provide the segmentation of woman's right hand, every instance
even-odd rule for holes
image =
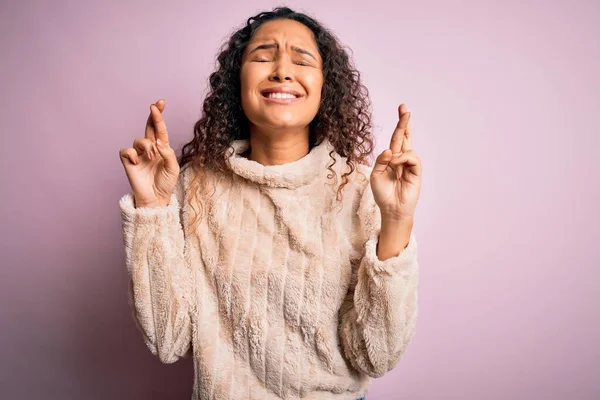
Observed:
[[[135,138],[132,148],[124,148],[120,150],[120,157],[134,195],[135,207],[152,207],[168,205],[177,183],[180,170],[175,151],[170,147],[166,125],[162,117],[162,112],[165,106],[165,100],[160,100],[150,106],[151,111],[145,129],[145,137]]]

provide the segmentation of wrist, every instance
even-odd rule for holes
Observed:
[[[134,207],[137,208],[151,208],[164,206],[168,206],[170,203],[170,199],[166,200],[167,199],[160,199],[152,201],[139,201],[134,198]]]
[[[400,215],[393,213],[387,213],[382,211],[380,214],[381,216],[382,227],[384,226],[393,227],[412,226],[414,223],[414,216],[410,215]]]
[[[378,238],[377,255],[380,260],[384,260],[391,257],[396,256],[408,245],[413,226],[413,218],[402,218],[400,219],[382,219],[381,229]]]
[[[390,221],[392,220],[382,220],[381,226],[380,233],[383,237],[393,238],[392,241],[399,239],[408,241],[414,225],[414,221],[405,219],[400,221],[398,220]]]

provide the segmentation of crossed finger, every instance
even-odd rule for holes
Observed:
[[[407,150],[411,148],[412,144],[412,140],[409,139],[409,143],[405,143],[406,139],[405,141],[407,130],[410,134],[409,128],[410,112],[408,112],[405,104],[403,102],[398,109],[399,120],[395,129],[392,136],[390,143],[390,148],[394,156],[398,156],[402,152]]]
[[[409,119],[404,136],[404,140],[402,146],[402,151],[403,153],[413,149],[412,146],[412,133],[411,129],[410,120],[411,115],[412,114],[408,113],[409,117],[407,118]]]
[[[398,180],[406,170],[407,171],[414,175],[419,176],[421,175],[422,168],[421,161],[414,151],[408,150],[390,161],[389,165],[396,171],[397,176]]]
[[[151,140],[154,144],[156,140],[156,126],[154,122],[152,109],[154,105],[158,110],[161,115],[166,105],[165,100],[161,99],[157,101],[157,102],[150,106],[151,107],[151,111],[148,117],[145,129],[145,138]]]

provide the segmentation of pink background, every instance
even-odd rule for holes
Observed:
[[[340,1],[288,2],[290,6],[314,15],[334,30],[352,51],[373,99],[378,151],[384,150],[396,121],[396,105],[405,101],[412,112],[415,150],[423,160],[424,181],[414,229],[420,243],[420,319],[416,336],[396,370],[373,382],[370,399],[599,399],[600,317],[599,171],[600,3],[596,1],[470,1],[377,1],[356,4]],[[118,199],[130,189],[117,153],[142,134],[150,103],[163,96],[167,101],[166,117],[173,143],[178,147],[190,138],[218,47],[247,17],[280,3],[254,1],[182,2],[153,1],[125,2],[105,1],[3,2],[0,15],[2,104],[0,110],[2,129],[0,172],[2,178],[0,300],[0,397],[4,399],[188,399],[193,379],[190,360],[163,366],[143,345],[127,304],[127,286]]]

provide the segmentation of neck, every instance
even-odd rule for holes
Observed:
[[[309,136],[308,127],[302,129],[281,131],[268,133],[255,128],[250,130],[250,149],[246,156],[250,160],[255,161],[263,165],[280,165],[299,160],[308,154],[310,150],[309,145]]]

